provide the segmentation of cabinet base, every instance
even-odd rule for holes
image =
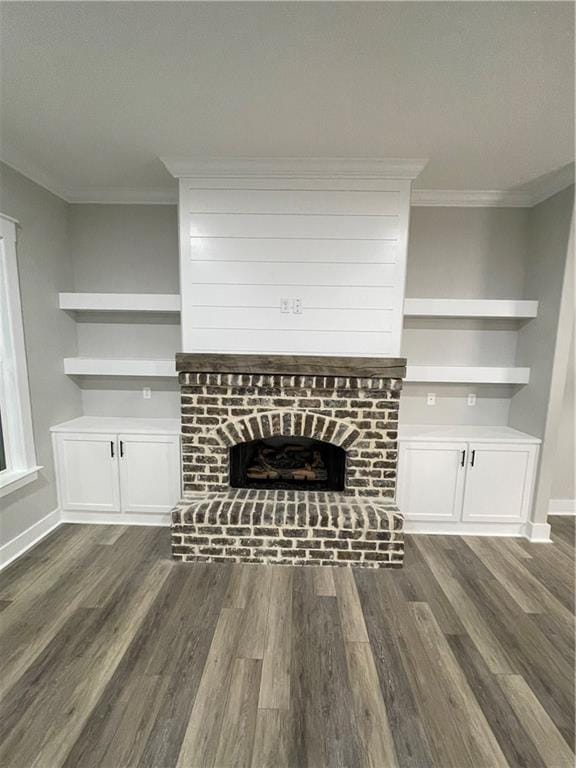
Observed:
[[[486,522],[420,521],[412,521],[405,518],[404,529],[405,533],[412,534],[474,536],[503,537],[523,537],[532,542],[545,543],[550,543],[550,527],[547,523],[543,524],[537,524],[529,522],[504,523]]]
[[[152,526],[169,526],[171,518],[170,512],[162,513],[115,513],[96,511],[92,512],[88,511],[77,512],[73,511],[62,511],[61,516],[61,522],[66,523],[96,524],[111,525],[129,525]]]

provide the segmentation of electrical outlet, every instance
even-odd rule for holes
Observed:
[[[477,400],[477,395],[474,393],[469,393],[467,397],[467,405],[470,406],[476,406]]]
[[[428,393],[427,396],[426,400],[426,404],[429,406],[435,406],[436,404],[436,394],[434,393]]]
[[[280,301],[280,312],[283,313],[291,313],[292,309],[292,300],[289,298],[281,298]]]
[[[302,299],[300,298],[295,298],[293,304],[293,313],[296,314],[302,314],[303,312],[303,308]]]
[[[151,399],[152,395],[152,392],[150,387],[145,387],[142,389],[142,393],[143,399]]]

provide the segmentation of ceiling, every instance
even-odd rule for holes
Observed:
[[[175,183],[158,158],[162,156],[199,157],[365,157],[430,158],[416,185],[420,189],[509,190],[574,160],[574,5],[561,2],[477,2],[342,3],[2,2],[2,159],[33,178],[73,199],[103,191],[128,192],[147,200],[173,191]]]

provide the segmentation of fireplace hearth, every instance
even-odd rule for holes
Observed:
[[[358,565],[366,567],[399,567],[403,560],[403,518],[394,502],[396,477],[398,405],[406,361],[399,359],[183,354],[177,356],[182,404],[182,444],[184,497],[173,513],[172,550],[175,559],[195,561],[325,565]]]

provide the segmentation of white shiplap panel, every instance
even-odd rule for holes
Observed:
[[[397,239],[400,219],[397,215],[355,215],[351,216],[311,215],[243,214],[211,214],[199,213],[190,215],[190,228],[189,233],[191,237],[239,237],[351,239],[365,240],[378,239]]]
[[[187,351],[370,355],[398,355],[400,349],[410,187],[409,182],[366,178],[343,179],[254,178],[248,177],[181,180],[180,215],[182,318],[183,349]],[[303,315],[280,312],[281,299],[301,299]]]
[[[192,331],[190,335],[190,352],[199,352],[284,354],[369,355],[391,355],[392,334],[386,333],[327,332],[295,331],[288,331],[273,329],[248,331],[241,329],[229,328],[224,333],[221,329]]]
[[[281,313],[279,302],[276,306],[264,307],[238,307],[232,310],[228,307],[194,307],[189,310],[189,321],[195,329],[226,329],[230,327],[230,321],[233,316],[235,329],[253,330],[258,329],[307,330],[311,332],[320,331],[346,331],[390,332],[392,328],[392,310],[379,310],[310,309],[304,305],[302,314]]]
[[[369,191],[360,191],[350,192],[321,190],[317,191],[287,190],[253,190],[233,189],[225,190],[206,189],[188,191],[186,204],[190,213],[225,213],[328,214],[339,215],[362,214],[396,214],[400,212],[400,191],[373,192]]]
[[[299,262],[346,263],[391,263],[396,262],[398,247],[396,242],[383,240],[332,240],[320,239],[232,238],[211,238],[197,237],[190,240],[190,256],[193,261],[243,261],[276,262],[283,261],[295,263]]]
[[[396,280],[396,265],[378,264],[363,264],[351,266],[346,264],[333,264],[328,266],[319,264],[300,264],[294,265],[285,263],[227,262],[196,262],[188,271],[188,277],[191,285],[197,284],[272,285],[292,286],[297,285],[332,285],[349,286],[354,285],[393,286]]]
[[[313,308],[337,310],[342,308],[347,309],[380,310],[389,308],[397,298],[397,291],[393,288],[341,286],[310,286],[298,285],[296,291],[292,290],[286,291],[286,286],[244,285],[192,285],[187,286],[186,293],[191,307],[223,307],[231,312],[230,317],[233,321],[233,309],[237,307],[261,307],[279,309],[281,297],[301,298],[305,308]]]

